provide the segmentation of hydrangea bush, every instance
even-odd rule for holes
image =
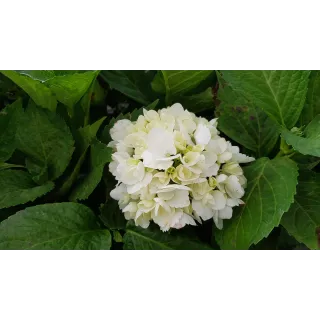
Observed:
[[[194,250],[241,249],[318,249],[320,245],[320,166],[320,72],[303,70],[279,71],[212,71],[208,70],[196,71],[8,71],[0,71],[0,249],[190,249]]]

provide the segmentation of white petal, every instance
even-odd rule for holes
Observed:
[[[182,157],[180,156],[182,155],[178,154],[170,157],[159,158],[156,158],[156,161],[168,161],[176,159]]]
[[[228,176],[224,174],[221,174],[217,176],[216,179],[218,183],[222,183],[226,181],[228,177]]]
[[[207,166],[211,166],[216,163],[217,159],[217,157],[216,153],[215,153],[211,151],[204,151],[203,154],[205,157],[205,163]]]
[[[147,172],[144,177],[144,178],[141,182],[142,187],[146,187],[151,182],[153,177],[152,173],[148,172]]]
[[[202,176],[207,177],[216,176],[220,167],[219,166],[219,165],[215,163],[211,166],[204,169],[202,173]]]
[[[205,221],[210,219],[213,217],[214,211],[210,207],[206,206],[203,205],[202,201],[193,200],[192,203],[192,207],[193,209],[199,217],[200,217]]]
[[[111,199],[112,198],[118,201],[127,193],[126,187],[125,185],[121,183],[121,184],[119,185],[114,189],[110,192]]]
[[[231,207],[238,206],[241,204],[245,204],[244,203],[241,199],[235,198],[228,198],[227,201],[227,206]]]
[[[147,111],[146,109],[143,109],[143,113],[146,120],[150,121],[155,120],[159,120],[160,118],[159,114],[155,110],[151,110]]]
[[[142,215],[139,211],[139,215],[137,212],[137,216],[135,218],[135,222],[136,226],[139,226],[146,229],[150,225],[151,215],[150,213],[142,213]]]
[[[112,128],[110,130],[110,134],[112,139],[116,141],[119,141],[124,139],[133,127],[133,125],[131,121],[126,119],[124,119],[116,122]]]
[[[152,128],[148,134],[147,139],[147,143],[148,149],[151,153],[155,154],[157,158],[161,157],[165,157],[167,154],[174,155],[176,154],[176,149],[174,143],[174,137],[173,132],[170,132],[162,128]]]
[[[137,207],[137,203],[135,202],[130,202],[126,207],[122,209],[123,212],[126,219],[127,220],[129,220],[134,219],[138,209]]]
[[[152,178],[152,174],[150,173],[146,173],[143,180],[133,185],[127,185],[127,191],[129,194],[133,194],[139,191],[144,187],[145,187],[151,182]]]
[[[240,175],[242,176],[238,176],[239,182],[241,185],[242,186],[245,188],[247,184],[247,180],[244,175]]]
[[[211,119],[213,120],[209,121],[210,125],[217,127],[218,122],[218,118],[214,118],[216,119]]]
[[[163,192],[169,192],[175,190],[186,190],[191,191],[191,188],[187,187],[187,186],[175,184],[170,184],[172,185],[168,185],[161,188],[158,192],[158,193]]]
[[[123,209],[121,210],[124,212],[132,212],[136,213],[138,209],[137,204],[136,202],[131,202]]]
[[[119,163],[116,161],[111,161],[109,164],[109,170],[114,177],[115,175],[116,179],[118,176],[116,170],[118,166]]]
[[[222,192],[217,190],[214,190],[212,193],[213,199],[214,197],[214,202],[213,209],[215,210],[219,210],[223,209],[226,205],[226,198]]]
[[[120,163],[130,158],[130,156],[127,152],[123,152],[119,151],[120,152],[116,152],[112,154],[112,159],[118,162],[119,163]]]
[[[225,183],[225,187],[226,191],[231,198],[241,198],[244,194],[244,190],[241,185],[237,176],[232,175],[228,177]]]
[[[190,191],[184,190],[176,190],[172,193],[174,193],[174,196],[169,200],[167,202],[168,205],[175,208],[181,208],[186,207],[190,205],[189,192]]]
[[[231,160],[232,156],[232,153],[227,151],[225,152],[221,153],[223,154],[218,155],[218,162],[223,163],[228,162],[226,161]]]
[[[195,137],[196,144],[207,145],[209,142],[211,138],[211,134],[209,128],[206,126],[200,123],[201,124],[198,124],[197,128],[194,134],[194,139]]]
[[[226,140],[223,138],[217,138],[219,139],[211,140],[209,143],[207,147],[207,151],[208,150],[215,152],[217,154],[221,154],[226,151],[228,146]]]
[[[192,151],[188,152],[182,157],[181,161],[184,165],[189,166],[187,167],[193,166],[199,162],[202,158],[200,153],[198,152],[190,152]]]
[[[246,163],[251,162],[255,160],[255,158],[244,155],[246,154],[239,153],[237,154],[233,154],[232,157],[232,161],[234,161],[240,163]]]
[[[129,194],[133,194],[139,191],[142,187],[141,183],[139,183],[141,182],[137,183],[133,185],[129,185],[127,186],[127,190]]]
[[[231,207],[227,206],[224,209],[220,210],[219,211],[219,218],[222,219],[230,219],[232,216],[232,211],[233,211]]]
[[[158,210],[158,214],[157,215],[153,217],[154,222],[159,225],[161,230],[163,231],[167,231],[177,223],[180,219],[183,213],[182,211],[177,211],[176,213],[175,209],[165,210],[161,205]]]
[[[213,217],[214,222],[216,226],[219,230],[222,230],[223,228],[223,220],[219,218],[218,213],[217,211],[216,211]]]
[[[182,217],[180,219],[172,228],[179,229],[183,228],[186,225],[191,225],[196,226],[196,224],[192,216],[191,216],[187,214],[183,213]]]
[[[151,152],[147,150],[142,153],[143,163],[145,167],[156,169],[165,170],[169,168],[173,165],[173,161],[172,160],[180,157],[180,154],[174,156],[168,157],[159,157],[151,153]]]
[[[176,103],[171,106],[172,107],[167,108],[167,112],[175,117],[177,117],[184,113],[185,111],[180,103]]]

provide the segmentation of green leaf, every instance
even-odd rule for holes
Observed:
[[[142,104],[146,105],[154,100],[154,95],[151,89],[151,79],[147,71],[102,71],[100,74],[103,79],[110,85],[110,87],[119,91],[125,95]]]
[[[304,155],[309,155],[313,156],[320,157],[320,115],[317,115],[306,128],[304,132],[304,137],[296,134],[286,129],[283,129],[281,135],[285,139],[286,143],[292,146],[295,150]]]
[[[183,107],[187,109],[188,111],[196,113],[201,112],[207,110],[213,109],[214,105],[213,104],[213,95],[212,90],[213,89],[209,88],[208,89],[204,91],[201,93],[189,96],[181,96],[180,98],[174,99],[173,98],[173,103],[177,102],[181,103]]]
[[[221,78],[218,93],[218,99],[220,103],[216,111],[216,115],[218,116],[218,129],[220,130],[230,138],[252,151],[259,157],[268,155],[275,145],[279,137],[279,129],[277,124],[276,124],[268,117],[264,111],[255,107],[251,106],[245,98],[233,91],[231,87],[224,84]]]
[[[100,106],[104,104],[106,97],[107,97],[108,89],[101,86],[98,80],[97,79],[93,82],[92,89],[91,102],[93,106]]]
[[[100,127],[106,118],[105,116],[94,123],[86,126],[77,130],[76,139],[76,150],[75,155],[78,160],[71,173],[65,180],[59,191],[59,195],[64,195],[68,193],[70,189],[78,177],[83,163],[86,157],[87,152],[92,142],[93,142]]]
[[[296,190],[297,178],[298,174],[297,165],[291,160],[287,158],[277,158],[270,160],[267,158],[261,158],[252,164],[244,168],[244,174],[248,180],[248,184],[244,198],[245,206],[235,208],[232,220],[225,220],[223,230],[216,230],[216,239],[222,249],[248,249],[252,244],[256,244],[265,237],[267,237],[274,227],[279,225],[283,213],[287,211],[293,201]]]
[[[13,170],[8,169],[6,170],[0,171],[0,209],[18,205],[33,201],[37,198],[51,191],[54,187],[54,182],[49,182],[40,186],[34,183],[31,177],[27,172],[23,171]]]
[[[123,243],[123,238],[120,232],[116,230],[113,230],[112,232],[114,241],[118,243]]]
[[[166,88],[163,75],[161,71],[158,71],[155,76],[153,80],[152,81],[151,86],[153,90],[153,91],[161,95],[165,95],[166,91]]]
[[[34,80],[37,80],[41,82],[44,82],[56,76],[55,71],[51,70],[17,70],[16,72],[20,73],[19,74],[28,76]]]
[[[104,144],[98,141],[96,141],[91,147],[90,171],[85,177],[79,185],[75,188],[70,197],[71,201],[83,200],[87,199],[90,195],[95,189],[101,180],[102,178],[104,167],[107,163],[111,161],[112,148],[108,147]]]
[[[209,70],[210,71],[203,70],[199,71],[189,70],[179,70],[175,71],[171,70],[165,71],[163,69],[162,73],[166,89],[166,101],[169,105],[171,103],[173,98],[177,98],[188,93],[190,91],[195,88],[203,81],[211,75],[214,72]]]
[[[3,74],[24,90],[32,99],[36,104],[44,108],[54,111],[56,111],[57,101],[51,90],[43,84],[38,81],[33,79],[28,76],[19,73],[15,71],[1,71]]]
[[[105,226],[109,228],[110,229],[125,229],[127,221],[125,218],[123,213],[119,208],[118,202],[112,199],[110,199],[104,204],[100,206],[100,213],[101,213],[100,217]]]
[[[276,71],[251,70],[247,71],[222,71],[222,76],[226,81],[236,92],[241,94],[254,105],[262,109],[274,120],[280,124],[290,129],[295,125],[299,117],[305,101],[310,71]]]
[[[73,116],[73,107],[76,103],[80,101],[81,97],[85,94],[98,74],[97,71],[89,71],[82,73],[77,73],[61,76],[57,76],[45,82],[45,85],[48,86],[55,95],[59,101],[68,107],[69,116]]]
[[[315,117],[316,115],[320,114],[320,71],[311,71],[310,77],[307,94],[306,97],[306,102],[303,110],[301,113],[300,120],[300,124],[301,126],[309,124]]]
[[[303,155],[299,153],[295,153],[291,158],[292,160],[296,162],[301,170],[311,170],[315,167],[320,163],[320,158],[318,157]]]
[[[14,168],[24,168],[24,166],[12,164],[6,163],[0,163],[0,171],[3,170]]]
[[[93,142],[94,142],[98,132],[100,128],[104,121],[105,121],[106,117],[102,117],[102,118],[98,120],[92,124],[78,129],[79,135],[77,143],[79,147],[80,150],[83,151]]]
[[[136,226],[132,222],[128,222],[126,232],[124,238],[124,249],[127,250],[193,250],[205,250],[212,249],[206,244],[199,241],[191,240],[184,236],[179,235],[179,231],[174,235],[160,231],[157,227],[153,226],[153,227],[150,226],[146,229],[141,228]]]
[[[98,73],[96,73],[94,78],[89,88],[83,97],[81,98],[80,103],[84,113],[84,125],[86,125],[89,123],[90,115],[90,108],[94,93],[93,91],[97,83],[99,85],[96,79],[98,75]]]
[[[58,115],[54,113],[31,104],[26,110],[23,116],[23,124],[19,126],[17,133],[17,148],[24,153],[25,153],[32,163],[32,167],[27,167],[35,176],[39,175],[43,176],[44,170],[48,170],[48,179],[53,180],[61,176],[70,162],[73,151],[74,140],[69,129],[63,120]]]
[[[16,147],[16,132],[18,125],[19,119],[22,113],[22,102],[20,99],[0,111],[0,162],[6,161],[10,158],[14,151]]]
[[[302,171],[299,177],[299,182],[297,188],[297,192],[294,203],[290,208],[289,211],[284,214],[280,223],[285,227],[289,234],[296,238],[300,242],[305,244],[311,249],[318,249],[316,233],[316,228],[320,226],[320,202],[319,198],[320,192],[320,174],[314,172]]]
[[[26,75],[32,78],[32,79],[37,80],[41,82],[44,82],[53,78],[57,76],[62,76],[77,73],[83,73],[84,71],[64,70],[24,70],[20,71],[20,70],[16,72],[18,72],[23,75]]]
[[[7,249],[11,250],[22,249],[43,249],[47,250],[50,249],[57,250],[62,249],[71,250],[97,250],[110,249],[111,245],[111,235],[109,231],[100,229],[97,223],[97,219],[92,211],[84,205],[72,203],[59,203],[55,204],[48,204],[31,207],[18,212],[0,224],[0,249]]]

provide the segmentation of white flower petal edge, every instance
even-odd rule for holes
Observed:
[[[108,145],[114,150],[112,161],[109,165],[109,170],[118,182],[117,186],[110,192],[110,196],[119,202],[119,206],[127,220],[134,220],[135,224],[143,228],[147,228],[151,221],[159,225],[160,229],[165,232],[172,228],[177,229],[211,219],[219,229],[223,229],[223,220],[232,218],[233,208],[245,204],[241,199],[245,194],[246,179],[239,163],[248,163],[256,159],[241,153],[239,147],[233,145],[224,138],[220,137],[217,128],[217,118],[209,121],[194,114],[184,109],[180,103],[176,103],[170,107],[157,111],[143,109],[143,115],[140,115],[137,121],[121,120],[116,122],[110,133],[112,140]]]

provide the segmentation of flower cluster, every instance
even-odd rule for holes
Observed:
[[[119,120],[109,132],[113,140],[109,144],[114,150],[109,168],[118,182],[117,187],[110,194],[113,199],[117,200],[127,220],[133,219],[136,225],[147,228],[152,220],[159,225],[162,231],[167,231],[171,228],[179,229],[187,225],[196,225],[195,220],[201,222],[212,218],[219,229],[223,228],[223,219],[231,219],[233,207],[243,204],[242,198],[246,181],[239,163],[251,162],[255,159],[240,153],[238,146],[232,146],[230,142],[219,136],[217,128],[217,118],[209,121],[183,109],[182,104],[176,103],[170,107],[156,111],[152,110],[148,111],[144,110],[142,115],[134,122],[127,120]]]

